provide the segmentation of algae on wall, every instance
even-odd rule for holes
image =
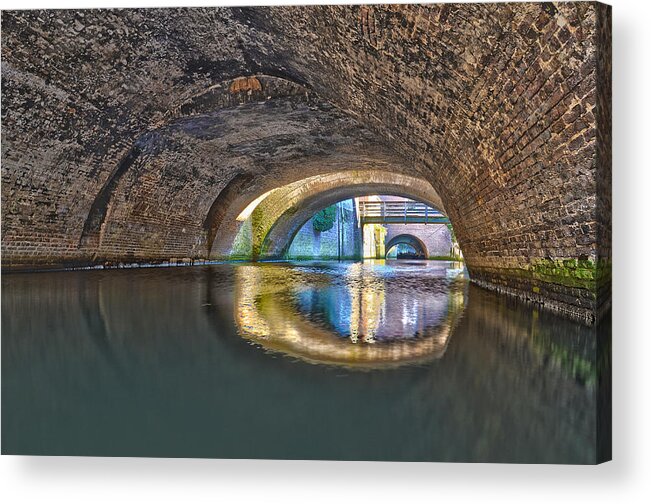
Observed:
[[[232,250],[229,259],[234,260],[250,260],[253,252],[252,233],[252,218],[250,215],[242,224],[234,241]]]

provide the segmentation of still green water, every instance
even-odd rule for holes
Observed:
[[[470,285],[461,264],[435,261],[224,264],[189,267],[2,275],[2,453],[9,454],[434,461],[593,463],[597,453],[596,337],[593,329]]]

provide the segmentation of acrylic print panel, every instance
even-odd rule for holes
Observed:
[[[610,459],[610,278],[611,260],[610,7],[596,3],[533,3],[6,11],[2,13],[2,448],[4,454],[593,464]]]

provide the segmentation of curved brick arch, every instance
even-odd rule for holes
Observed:
[[[280,8],[274,16],[255,9],[244,9],[239,16],[268,36],[251,53],[254,60],[274,54],[287,68],[293,68],[316,92],[386,139],[388,145],[424,163],[423,173],[442,198],[464,253],[471,279],[482,286],[541,303],[553,309],[593,320],[599,299],[608,300],[610,244],[609,197],[596,197],[598,184],[607,195],[610,191],[610,138],[607,132],[598,133],[603,142],[597,143],[597,130],[609,131],[610,62],[609,7],[596,4],[567,3],[485,4],[403,6],[379,5],[361,7],[323,6],[311,12],[293,7]],[[301,44],[307,34],[319,34],[311,44]],[[373,29],[359,21],[373,18]]]
[[[253,212],[253,258],[266,257],[270,254],[276,254],[276,247],[270,244],[277,241],[280,250],[287,249],[301,220],[308,220],[314,212],[335,202],[352,197],[375,193],[403,195],[419,201],[426,202],[444,212],[441,199],[428,182],[422,179],[398,173],[405,166],[390,165],[366,170],[359,169],[329,173],[298,180],[294,183],[279,187],[274,187],[266,198],[262,200]],[[243,224],[234,219],[243,208],[239,206],[231,206],[228,212],[229,218],[224,217],[210,254],[210,258],[219,259],[228,258],[231,254],[234,241]],[[253,201],[259,194],[248,197]],[[269,236],[273,227],[277,229]],[[353,165],[359,168],[360,162]]]
[[[425,245],[428,253],[428,258],[436,259],[457,257],[460,251],[457,251],[454,241],[452,229],[445,224],[415,224],[388,224],[385,226],[387,231],[385,238],[385,243],[389,242],[393,237],[402,234],[408,234],[413,235],[420,239]]]
[[[202,222],[217,194],[237,172],[261,175],[260,187],[268,185],[267,176],[288,182],[299,178],[288,165],[275,165],[263,156],[215,163],[214,142],[181,146],[174,157],[138,156],[115,186],[106,212],[90,212],[95,200],[142,134],[169,122],[169,114],[217,83],[243,75],[278,75],[301,84],[370,134],[364,140],[402,159],[435,188],[454,224],[473,281],[592,320],[597,312],[597,293],[607,290],[610,253],[610,76],[609,9],[594,3],[518,3],[509,4],[472,4],[172,9],[69,11],[3,11],[3,57],[2,242],[3,268],[74,264],[92,259],[88,251],[95,250],[97,259],[149,261],[174,256],[201,257],[208,246]],[[343,148],[336,133],[324,139],[315,134],[309,148],[301,152],[313,170],[302,177],[321,173],[310,153]],[[312,129],[314,115],[304,115],[304,131]],[[153,200],[141,197],[143,191],[161,190]],[[186,162],[192,148],[202,163]],[[273,124],[281,132],[285,122]],[[102,241],[99,251],[90,245]]]
[[[424,258],[429,257],[429,252],[424,242],[419,238],[413,235],[407,234],[402,234],[395,236],[386,244],[385,249],[387,254],[393,247],[399,244],[406,244],[412,246],[417,252],[421,252]]]
[[[337,187],[310,195],[287,208],[273,223],[264,237],[259,255],[259,259],[278,259],[284,257],[296,234],[305,223],[318,211],[339,201],[372,194],[390,195],[404,197],[425,203],[436,208],[438,197],[435,191],[423,191],[423,182],[413,178],[411,183],[407,184],[405,179],[398,178],[391,181],[391,177],[387,175],[387,181],[380,183],[375,183],[371,181]]]
[[[231,254],[234,241],[241,229],[242,223],[236,219],[244,209],[259,197],[269,193],[257,206],[254,213],[256,219],[254,235],[254,248],[259,249],[264,239],[275,222],[289,209],[298,209],[306,199],[322,192],[348,185],[371,184],[378,188],[387,183],[395,191],[407,187],[417,200],[429,200],[432,205],[444,211],[440,198],[428,182],[422,179],[405,174],[415,171],[407,160],[389,156],[378,149],[370,149],[365,153],[358,152],[340,156],[335,160],[321,159],[317,160],[318,166],[314,167],[302,163],[300,172],[292,172],[295,178],[291,180],[278,178],[269,179],[265,185],[251,185],[240,192],[236,201],[221,208],[219,221],[212,221],[213,234],[209,257],[213,259],[228,259]],[[315,168],[321,174],[311,177],[304,176]],[[219,205],[216,199],[214,205]]]

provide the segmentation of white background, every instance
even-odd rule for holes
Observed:
[[[613,69],[614,157],[613,161],[614,235],[614,405],[614,461],[597,467],[514,465],[269,461],[236,461],[224,460],[46,457],[0,456],[0,495],[7,502],[119,503],[124,502],[195,502],[318,503],[363,502],[394,503],[446,501],[456,503],[584,503],[651,503],[651,405],[651,333],[649,285],[651,214],[648,202],[651,198],[650,164],[648,158],[651,147],[649,106],[651,47],[651,18],[648,0],[613,0]],[[136,7],[218,5],[216,1],[150,0],[127,1],[103,0],[49,1],[9,0],[2,3],[2,9],[29,8]],[[272,4],[262,0],[234,1],[221,5]],[[286,1],[282,3],[310,3]]]

